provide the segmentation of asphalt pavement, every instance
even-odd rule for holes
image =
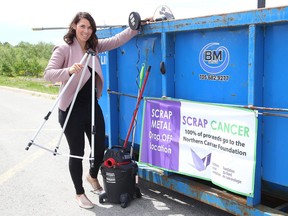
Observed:
[[[111,216],[131,215],[156,216],[168,215],[171,216],[183,216],[187,215],[198,216],[222,216],[231,215],[223,211],[190,198],[178,193],[140,179],[139,180],[139,187],[142,194],[142,198],[136,198],[130,203],[127,208],[123,208],[118,204],[108,203],[110,202],[99,203],[99,197],[91,192],[91,186],[84,180],[84,185],[87,195],[96,206],[92,209],[88,210],[80,208],[75,201],[75,194],[74,190],[68,169],[68,150],[65,138],[60,139],[62,132],[57,120],[57,106],[54,110],[55,96],[3,87],[0,87],[0,193],[0,216],[7,216],[15,215],[20,216],[24,215],[43,216],[51,215],[56,216],[88,216],[92,215]],[[58,144],[62,154],[55,156],[49,150],[53,151]],[[46,150],[33,144],[27,151],[26,148],[31,139],[37,144],[43,146]],[[87,174],[89,161],[84,159],[83,162],[85,174]],[[51,109],[52,113],[47,122],[44,118]],[[103,186],[103,180],[101,174],[99,177],[100,182]],[[89,155],[89,149],[87,146],[85,155]]]

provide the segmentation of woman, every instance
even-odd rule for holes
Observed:
[[[90,160],[90,169],[86,179],[91,185],[95,193],[100,194],[103,189],[99,183],[97,177],[99,169],[103,159],[105,147],[105,127],[104,120],[101,108],[97,102],[102,93],[103,85],[103,76],[99,59],[98,53],[108,51],[116,48],[127,42],[139,32],[128,28],[113,37],[105,39],[98,39],[96,35],[96,25],[94,20],[90,14],[86,12],[78,12],[70,24],[67,34],[63,37],[66,44],[54,47],[53,52],[44,73],[44,78],[49,81],[54,82],[62,82],[61,89],[65,86],[74,73],[73,79],[63,94],[59,102],[59,124],[63,127],[68,112],[79,82],[80,78],[82,72],[86,71],[84,76],[75,102],[70,116],[64,132],[68,143],[71,155],[82,157],[84,156],[84,147],[85,133],[89,142],[91,148],[91,123],[92,89],[91,81],[92,65],[92,59],[88,65],[88,70],[84,68],[83,64],[79,63],[85,53],[88,49],[92,50],[96,53],[95,64],[96,76],[95,121],[96,127],[94,155],[94,166],[91,166]],[[69,169],[76,192],[76,199],[80,207],[85,208],[94,208],[93,203],[86,197],[82,179],[83,172],[82,159],[69,157]]]

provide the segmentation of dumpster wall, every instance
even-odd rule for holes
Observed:
[[[288,72],[286,69],[286,63],[288,58],[287,47],[288,38],[286,36],[288,33],[288,26],[286,22],[273,25],[267,25],[265,31],[264,55],[263,98],[263,106],[268,107],[278,107],[284,109],[288,107],[288,97],[286,97],[288,77]],[[288,159],[286,155],[288,147],[288,118],[272,117],[265,117],[263,121],[263,159],[262,163],[263,167],[263,179],[268,181],[288,187],[288,173],[284,171],[286,166],[288,168]]]
[[[288,200],[288,174],[285,170],[288,166],[288,160],[286,156],[288,149],[288,123],[287,114],[288,100],[287,93],[288,71],[285,66],[288,58],[287,46],[288,42],[288,7],[266,9],[205,17],[154,23],[143,27],[141,33],[119,49],[101,55],[106,59],[103,66],[106,81],[105,88],[117,92],[117,94],[105,93],[100,101],[106,120],[106,129],[109,140],[109,145],[117,145],[125,139],[136,103],[136,99],[123,94],[137,96],[138,90],[137,83],[140,69],[143,64],[152,66],[150,76],[143,96],[156,97],[170,97],[195,101],[225,104],[242,107],[253,107],[259,109],[258,147],[257,163],[259,167],[256,176],[260,176],[261,180],[278,187],[275,191],[269,189],[268,193],[283,197],[283,199]],[[97,32],[99,38],[109,37],[119,32],[124,28],[112,28],[101,30]],[[142,116],[142,106],[140,106],[138,117],[135,141],[139,147]],[[260,186],[255,189],[261,190]]]

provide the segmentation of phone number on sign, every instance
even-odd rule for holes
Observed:
[[[200,74],[199,76],[200,80],[204,80],[219,81],[227,81],[229,80],[229,76],[227,75],[212,75]]]

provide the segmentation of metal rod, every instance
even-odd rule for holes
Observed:
[[[92,99],[91,118],[91,167],[94,168],[95,166],[94,162],[95,156],[94,152],[95,146],[95,137],[96,133],[95,118],[95,72],[96,74],[95,67],[95,57],[96,53],[93,51],[92,53],[91,51],[92,57],[92,73],[91,71],[92,77]]]
[[[33,31],[37,31],[48,30],[59,30],[68,29],[68,27],[35,27],[37,28],[32,28]]]
[[[277,111],[288,112],[288,109],[286,108],[279,108],[267,107],[263,107],[251,105],[242,105],[226,104],[220,104],[221,105],[228,106],[237,107],[250,109],[255,110],[260,110],[273,111]],[[219,103],[217,103],[218,104],[219,106]]]
[[[275,108],[265,107],[261,107],[250,105],[246,106],[242,106],[245,108],[247,108],[256,110],[260,110],[275,111],[283,111],[288,112],[288,109],[284,108]]]
[[[261,114],[264,116],[274,116],[288,118],[288,114],[284,114],[274,113],[262,112],[264,113],[258,113]]]
[[[38,31],[49,30],[62,30],[69,29],[69,27],[36,27],[31,29],[34,31]],[[119,27],[126,27],[126,25],[99,25],[95,27],[98,29],[108,28]]]
[[[82,159],[91,160],[91,158],[84,157],[73,155],[66,154],[62,154],[58,152],[56,152],[43,146],[36,143],[32,144],[35,145],[35,146],[45,150],[54,154],[55,156],[58,155],[69,157],[73,158]]]
[[[108,94],[115,94],[129,97],[134,98],[138,98],[138,96],[127,94],[114,91],[113,91],[109,89],[107,89]]]
[[[75,75],[76,74],[73,74],[68,81],[65,86],[62,90],[61,92],[58,96],[56,100],[44,118],[44,120],[41,125],[32,138],[25,149],[25,150],[29,150],[30,146],[33,144],[35,140],[38,135],[49,118],[59,101],[68,87],[72,81]],[[84,61],[86,58],[88,54],[86,52],[85,54],[82,58],[80,62],[80,63]]]
[[[275,111],[288,112],[288,109],[282,108],[277,108],[261,107],[251,105],[245,106],[229,104],[223,104],[221,105],[236,107],[245,108],[255,110],[260,110],[271,111]],[[267,112],[258,112],[258,114],[265,116],[275,116],[288,118],[288,114],[275,113]]]
[[[260,110],[271,111],[284,112],[288,112],[288,109],[284,108],[277,108],[265,107],[261,107],[250,105],[245,106],[229,104],[223,104],[221,105],[236,107],[245,108],[255,110]],[[280,117],[288,118],[288,114],[277,113],[265,112],[258,112],[259,115],[267,116],[271,116]]]
[[[55,149],[55,152],[57,152],[57,150],[59,147],[65,130],[69,119],[75,102],[79,91],[80,89],[81,84],[84,77],[85,72],[86,72],[89,61],[91,57],[91,55],[88,55],[85,65],[82,71],[82,74],[81,74],[79,82],[72,101],[67,115],[66,118],[66,119],[63,126],[61,135],[60,136],[58,143]],[[88,54],[90,54],[89,52]]]

